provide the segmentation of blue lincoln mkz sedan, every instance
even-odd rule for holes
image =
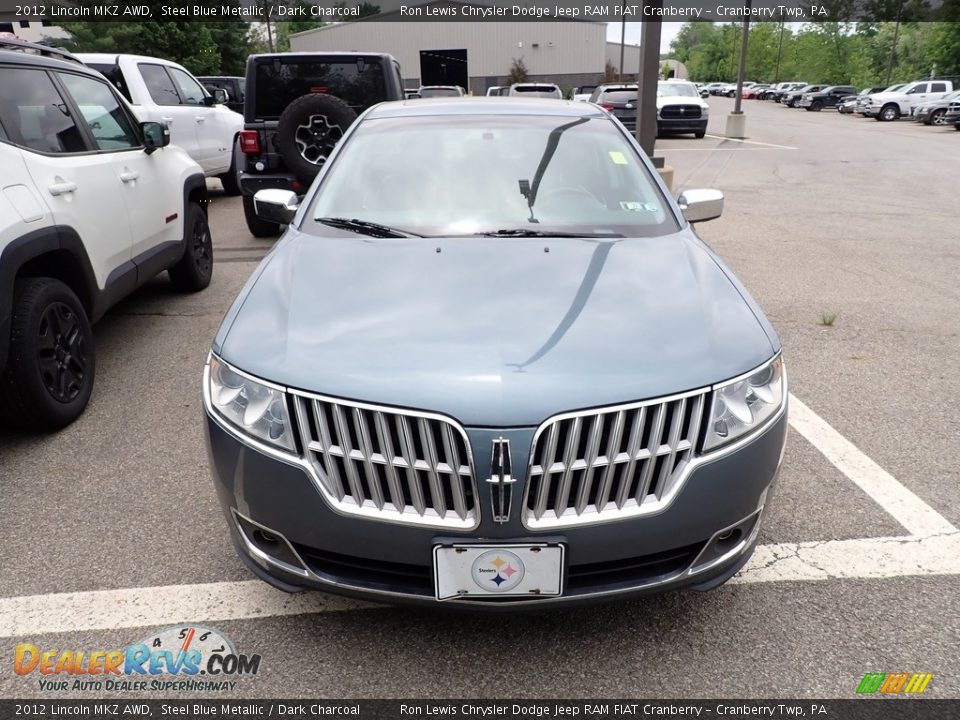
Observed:
[[[259,215],[290,227],[247,283],[222,322],[204,370],[205,426],[214,483],[239,554],[256,575],[283,590],[317,589],[383,601],[503,611],[593,602],[679,588],[710,589],[730,579],[749,559],[783,454],[787,423],[787,382],[779,338],[747,291],[690,225],[720,216],[724,196],[715,190],[687,190],[674,202],[636,141],[602,109],[587,103],[515,98],[456,98],[385,103],[372,108],[350,126],[303,199],[285,190],[263,190],[254,197]]]

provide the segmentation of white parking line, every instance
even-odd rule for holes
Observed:
[[[801,401],[791,394],[790,424],[835,466],[909,531],[909,536],[759,545],[749,564],[730,582],[737,584],[960,574],[960,531],[847,440]],[[207,622],[347,611],[378,606],[373,604],[319,593],[287,595],[258,580],[50,594],[0,598],[0,638],[27,638],[42,634],[159,626],[184,622]]]
[[[725,141],[745,144],[762,146],[772,148],[790,150],[796,150],[800,149],[796,147],[750,140],[742,139],[730,138],[723,136],[708,134],[705,136],[708,137]]]
[[[790,395],[789,424],[823,454],[828,460],[895,519],[913,536],[923,537],[958,531],[954,526],[862,452],[796,397]]]

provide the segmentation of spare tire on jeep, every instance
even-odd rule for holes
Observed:
[[[307,184],[311,183],[336,144],[358,115],[347,103],[335,96],[319,93],[313,93],[301,96],[289,104],[279,117],[277,129],[277,147],[288,168]]]

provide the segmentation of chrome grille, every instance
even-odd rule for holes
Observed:
[[[661,108],[660,113],[661,118],[666,119],[696,119],[701,117],[702,110],[699,105],[667,105]]]
[[[626,405],[565,414],[550,419],[538,428],[533,444],[524,512],[524,524],[532,529],[568,526],[618,519],[658,511],[670,498],[695,451],[709,388],[684,394]]]
[[[306,458],[313,468],[322,490],[333,506],[340,511],[386,521],[463,529],[475,528],[479,521],[468,440],[463,428],[443,416],[384,407],[292,392],[299,434]]]

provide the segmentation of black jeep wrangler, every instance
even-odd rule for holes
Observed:
[[[269,188],[289,189],[303,196],[335,145],[360,112],[379,102],[405,99],[399,63],[390,54],[372,53],[297,52],[251,55],[247,62],[244,113],[245,125],[239,141],[246,160],[240,174],[244,213],[249,230],[256,238],[279,235],[280,225],[258,218],[254,212],[253,195],[259,190]]]

